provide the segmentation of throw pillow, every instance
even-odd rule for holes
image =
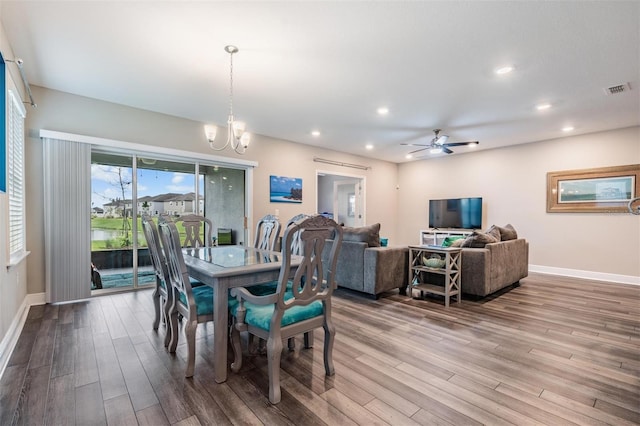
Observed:
[[[464,237],[457,240],[453,241],[450,247],[462,247],[463,243],[465,242],[465,238]]]
[[[518,238],[517,233],[513,226],[510,224],[508,224],[503,227],[497,227],[500,233],[500,240],[503,241],[513,240]]]
[[[485,233],[490,235],[494,237],[497,241],[501,241],[501,233],[499,229],[500,228],[495,225],[492,225]]]
[[[448,247],[452,246],[453,243],[458,240],[466,238],[463,236],[449,236],[444,239],[442,243],[442,247]]]
[[[368,247],[380,247],[380,237],[379,233],[381,224],[379,223],[371,225],[356,228],[346,227],[343,228],[343,241],[347,241],[364,242],[368,244]]]
[[[497,239],[493,236],[489,234],[479,231],[475,231],[463,241],[462,247],[479,248],[484,248],[486,244],[492,243],[499,242],[499,239]]]

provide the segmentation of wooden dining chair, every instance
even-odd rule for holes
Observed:
[[[185,238],[181,245],[185,247],[193,248],[198,247],[209,247],[212,245],[213,223],[210,219],[201,215],[193,214],[186,214],[188,215],[177,216],[174,220],[177,226],[182,226],[185,231]]]
[[[281,225],[277,217],[273,215],[266,215],[257,222],[254,243],[254,247],[260,249],[274,251],[280,234]]]
[[[166,348],[169,344],[171,335],[171,331],[168,324],[169,312],[172,302],[172,298],[173,292],[167,287],[170,285],[166,260],[162,249],[156,224],[151,217],[144,213],[141,216],[144,235],[147,243],[151,260],[156,277],[156,285],[152,296],[154,304],[155,317],[153,323],[153,329],[158,330],[161,321],[165,324],[166,330],[164,344]]]
[[[193,287],[185,264],[179,235],[176,225],[162,215],[159,220],[160,233],[166,254],[169,280],[173,291],[172,299],[173,303],[169,311],[169,323],[171,330],[171,338],[168,347],[169,352],[175,353],[178,342],[178,317],[182,314],[187,342],[188,353],[187,366],[185,376],[192,377],[195,369],[195,337],[197,324],[213,321],[213,289],[205,285]]]
[[[242,365],[242,352],[240,332],[245,331],[267,341],[267,350],[269,385],[269,399],[274,405],[281,400],[280,379],[280,362],[283,345],[283,340],[322,327],[325,333],[324,344],[324,362],[326,375],[330,376],[334,374],[332,354],[335,332],[331,317],[331,296],[336,286],[335,275],[338,254],[342,241],[342,228],[332,220],[318,215],[301,220],[286,229],[283,240],[283,258],[276,292],[265,295],[254,295],[242,287],[232,289],[231,294],[236,300],[229,303],[232,320],[230,332],[234,358],[231,368],[233,372],[238,372]],[[291,243],[297,232],[303,245],[303,258],[291,279]],[[327,258],[322,258],[323,248],[327,239],[334,239],[334,244]]]
[[[302,255],[302,245],[298,233],[292,239],[291,248],[292,254],[297,255]],[[295,216],[288,220],[285,226],[285,230],[290,226],[301,220],[309,217],[309,215],[302,213]]]

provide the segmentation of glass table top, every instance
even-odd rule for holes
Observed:
[[[254,248],[234,245],[232,246],[221,246],[211,247],[191,248],[183,249],[186,254],[198,259],[226,268],[238,267],[276,262],[281,262],[282,258],[281,254],[276,252],[260,251]]]

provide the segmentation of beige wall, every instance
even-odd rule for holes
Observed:
[[[27,161],[27,244],[32,253],[28,260],[29,274],[28,293],[44,293],[44,260],[43,245],[44,219],[43,215],[42,150],[39,131],[43,129],[176,149],[212,154],[204,138],[203,123],[122,106],[38,87],[31,87],[39,107],[28,116]],[[282,222],[299,213],[316,213],[316,170],[332,171],[337,174],[357,174],[365,177],[367,188],[367,223],[381,222],[385,234],[394,242],[396,227],[396,196],[397,166],[393,163],[368,159],[286,141],[254,135],[251,146],[246,155],[242,156],[225,151],[228,155],[238,158],[257,161],[259,165],[254,171],[253,204],[253,218],[250,228],[254,229],[256,219],[268,214],[273,214],[277,207]],[[269,203],[269,175],[281,175],[303,179],[303,204]],[[370,170],[362,171],[313,162],[313,157],[318,157],[371,166]]]
[[[598,273],[634,277],[637,283],[640,276],[640,217],[627,214],[581,213],[546,213],[546,172],[634,164],[640,164],[640,126],[611,131],[544,141],[505,148],[406,163],[399,166],[399,190],[398,223],[404,224],[399,229],[399,238],[404,243],[418,243],[418,231],[428,226],[427,206],[429,198],[449,198],[475,196],[483,197],[483,227],[512,223],[520,235],[530,242],[530,265],[533,270],[552,271],[556,269],[587,271]]]

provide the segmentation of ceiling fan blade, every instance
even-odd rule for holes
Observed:
[[[427,147],[431,145],[422,144],[408,143],[407,143],[400,143],[400,145],[407,146],[416,146]]]
[[[478,145],[480,141],[469,141],[467,142],[461,142],[447,143],[443,145],[446,146],[450,146],[448,147],[457,146],[477,145]]]
[[[444,145],[448,139],[450,137],[447,135],[442,135],[432,142],[435,144]]]
[[[453,151],[449,149],[445,146],[442,147],[443,152],[445,152],[447,154],[452,154],[453,152]]]
[[[429,148],[427,147],[423,147],[425,148],[422,148],[409,152],[409,155],[411,155],[415,153],[423,151]]]

